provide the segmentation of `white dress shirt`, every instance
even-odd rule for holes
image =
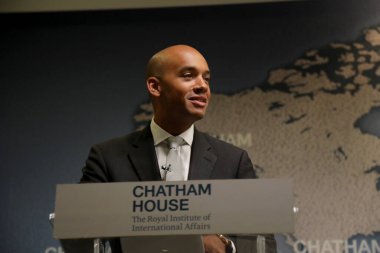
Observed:
[[[166,159],[169,152],[169,148],[165,140],[173,135],[167,132],[154,122],[154,118],[153,118],[150,125],[151,130],[153,137],[155,149],[159,167],[160,168],[161,178],[164,178],[165,170],[161,169],[166,165]],[[192,144],[194,135],[194,125],[191,125],[188,129],[179,135],[183,138],[185,143],[179,147],[180,156],[183,167],[182,173],[184,180],[188,180],[189,169],[190,165],[191,149]]]
[[[163,178],[166,172],[162,169],[166,164],[166,159],[169,152],[169,148],[165,140],[173,135],[167,132],[154,122],[154,118],[152,118],[150,126],[153,137],[155,149],[159,167],[160,168],[161,178]],[[194,125],[191,125],[188,129],[179,135],[183,138],[186,144],[180,146],[180,157],[182,161],[184,170],[183,175],[184,180],[187,180],[188,178],[190,163],[191,151],[191,147],[193,142],[194,132]],[[231,240],[232,253],[236,253],[236,249],[234,244]]]

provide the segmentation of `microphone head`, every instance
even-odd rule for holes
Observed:
[[[163,170],[167,172],[170,172],[171,170],[171,164],[167,165],[169,166],[162,165],[161,168]]]

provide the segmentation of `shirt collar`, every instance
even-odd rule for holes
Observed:
[[[172,135],[160,127],[154,120],[154,118],[151,120],[150,127],[153,137],[155,147],[156,146],[167,139],[167,138],[172,136]],[[179,135],[180,136],[184,139],[187,144],[191,146],[193,141],[194,133],[194,125],[192,124],[189,128]]]

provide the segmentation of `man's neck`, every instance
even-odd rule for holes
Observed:
[[[167,132],[174,136],[180,135],[180,134],[184,132],[192,126],[193,122],[178,122],[178,120],[167,120],[163,121],[155,118],[153,119],[155,123]]]
[[[153,120],[152,120],[150,124],[150,126],[154,141],[154,145],[158,145],[159,144],[163,141],[172,136],[173,135],[163,129]],[[191,125],[190,127],[183,132],[176,136],[181,136],[187,144],[191,146],[193,141],[194,133],[194,125]]]

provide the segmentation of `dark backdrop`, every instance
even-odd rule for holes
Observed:
[[[127,133],[134,129],[133,116],[141,103],[147,101],[144,83],[144,71],[147,60],[156,51],[170,45],[180,43],[190,44],[205,54],[212,71],[212,92],[233,93],[259,84],[264,80],[269,70],[289,63],[308,49],[319,47],[331,42],[348,41],[358,37],[363,28],[380,24],[380,7],[378,0],[348,1],[316,1],[192,8],[56,13],[14,14],[0,15],[1,36],[0,43],[1,124],[0,133],[0,194],[1,199],[0,218],[0,252],[54,252],[58,244],[52,237],[52,231],[48,221],[48,214],[54,210],[55,184],[60,183],[73,183],[78,181],[81,168],[91,145],[102,140]]]

